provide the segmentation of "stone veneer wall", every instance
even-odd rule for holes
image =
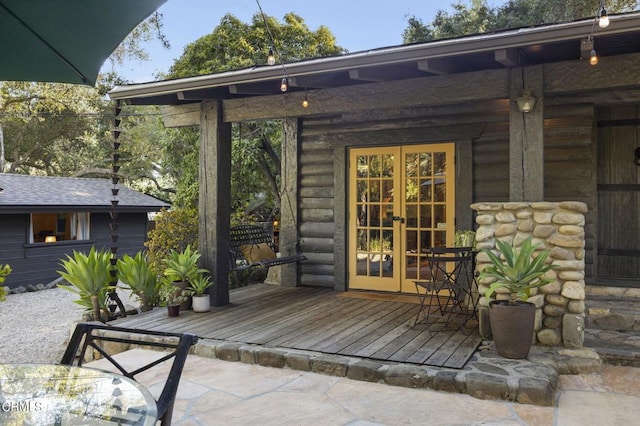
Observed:
[[[478,250],[495,248],[495,240],[499,239],[520,246],[525,239],[532,235],[534,244],[539,244],[541,249],[550,249],[549,260],[558,267],[546,275],[553,280],[548,284],[534,291],[528,301],[536,305],[535,343],[550,346],[560,345],[570,348],[579,348],[583,346],[584,338],[585,306],[585,283],[584,276],[585,236],[584,229],[587,206],[582,202],[526,202],[480,203],[473,204],[471,208],[477,212],[476,246]],[[480,314],[480,330],[483,335],[487,335],[490,329],[488,322],[488,301],[483,296],[492,280],[485,280],[478,283]],[[480,252],[477,257],[476,271],[481,271],[490,261],[485,253]],[[509,298],[502,288],[494,295],[499,299]]]

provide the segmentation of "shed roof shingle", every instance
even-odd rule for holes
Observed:
[[[47,208],[72,207],[93,210],[103,210],[111,208],[112,192],[113,185],[110,179],[61,177],[36,176],[13,174],[0,174],[0,212],[6,208],[29,208],[40,209]],[[118,208],[125,210],[156,211],[171,206],[160,200],[118,184],[119,192],[117,196],[118,202]]]

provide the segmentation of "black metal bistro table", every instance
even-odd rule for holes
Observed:
[[[476,253],[472,247],[433,247],[426,250],[426,259],[429,270],[429,280],[414,281],[420,302],[420,308],[416,316],[414,325],[421,321],[420,316],[424,315],[422,321],[429,322],[434,299],[436,301],[439,314],[439,318],[446,317],[449,324],[452,313],[460,316],[463,320],[459,326],[466,325],[468,321],[477,317],[477,284],[475,274],[475,257]],[[444,302],[439,293],[443,291],[447,292]]]
[[[0,369],[0,424],[5,425],[154,425],[157,418],[157,411],[155,399],[146,388],[133,380],[117,374],[91,368],[62,365],[36,364],[1,364]]]

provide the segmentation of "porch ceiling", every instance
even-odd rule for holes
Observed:
[[[338,56],[321,58],[286,64],[290,92],[359,85],[374,82],[401,80],[423,76],[432,76],[576,60],[581,58],[581,41],[589,36],[593,23],[593,19],[574,22],[511,30],[432,42],[383,48]],[[280,94],[280,81],[284,74],[283,66],[259,66],[243,70],[172,80],[116,87],[110,93],[111,99],[122,99],[132,104],[147,105],[178,105],[213,99],[227,99]],[[596,26],[594,36],[596,52],[601,57],[640,52],[640,13],[635,12],[611,17],[611,25],[604,30]]]

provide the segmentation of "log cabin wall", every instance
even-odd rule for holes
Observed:
[[[314,117],[301,120],[299,187],[299,235],[301,252],[309,259],[300,264],[299,284],[305,286],[320,286],[341,289],[347,289],[346,276],[347,252],[346,193],[348,170],[346,153],[349,147],[401,145],[452,142],[456,143],[456,149],[458,182],[470,182],[467,189],[459,184],[456,191],[465,195],[462,200],[458,197],[456,211],[458,217],[465,217],[464,221],[458,220],[458,228],[472,228],[472,215],[469,207],[472,202],[509,200],[509,104],[507,100],[488,100],[456,105],[350,113],[329,117]],[[469,156],[463,151],[470,145]]]
[[[585,279],[593,276],[594,253],[596,192],[595,161],[594,107],[590,104],[548,106],[545,108],[544,131],[544,200],[553,202],[576,201],[585,203],[589,210],[585,215]]]

